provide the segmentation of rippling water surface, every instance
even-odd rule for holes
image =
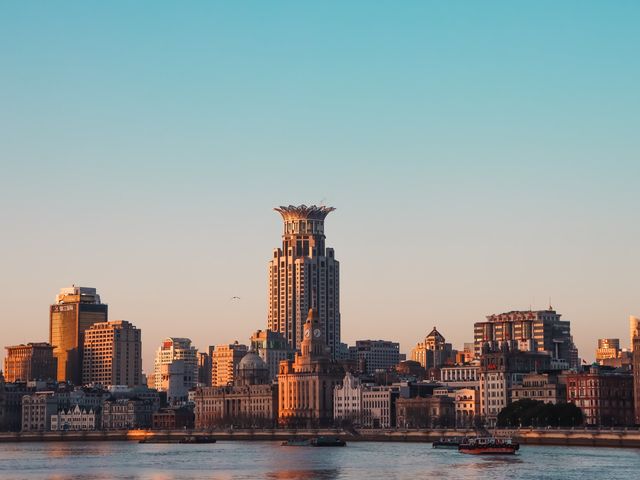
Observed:
[[[173,480],[184,479],[284,479],[289,480],[322,479],[416,479],[433,477],[457,479],[546,479],[581,480],[622,478],[629,480],[640,477],[640,449],[523,446],[517,456],[481,457],[465,455],[452,450],[433,450],[430,444],[376,443],[351,443],[344,448],[281,447],[277,442],[233,442],[203,445],[157,444],[140,444],[128,442],[44,443],[0,444],[0,479],[104,480],[117,479]]]

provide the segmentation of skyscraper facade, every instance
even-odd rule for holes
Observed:
[[[129,322],[120,320],[93,324],[85,333],[83,353],[83,384],[99,384],[104,386],[125,385],[132,387],[142,385],[142,354],[141,331]]]
[[[79,386],[82,380],[82,371],[83,349],[85,332],[92,324],[108,321],[108,306],[101,303],[100,297],[95,288],[73,286],[68,288],[63,288],[56,297],[55,304],[50,306],[50,344],[54,347],[53,354],[57,362],[57,381],[70,381]]]
[[[55,379],[57,374],[55,358],[53,356],[53,347],[49,344],[40,342],[4,347],[7,351],[4,364],[4,374],[6,382],[12,382],[36,380],[51,380]]]
[[[331,357],[335,358],[340,342],[339,267],[339,263],[335,258],[333,248],[325,248],[324,219],[335,208],[322,206],[290,206],[275,208],[283,217],[284,224],[282,247],[274,250],[272,259],[269,264],[269,286],[268,329],[282,334],[293,349],[300,350],[303,337],[303,329],[309,309],[313,308],[317,313],[324,341],[330,350]]]
[[[241,344],[237,342],[230,344],[217,345],[213,351],[212,362],[212,386],[220,387],[229,385],[233,385],[235,378],[237,368],[241,360],[248,352],[248,346]]]
[[[475,356],[479,357],[485,344],[488,344],[491,349],[499,348],[505,344],[512,350],[547,352],[555,359],[566,361],[573,368],[577,368],[577,352],[570,333],[570,322],[561,320],[561,315],[554,310],[550,308],[548,310],[534,311],[515,311],[494,315],[486,316],[487,320],[483,322],[475,322],[474,327]]]
[[[630,338],[630,350],[633,351],[635,350],[634,343],[635,332],[640,329],[640,317],[636,317],[636,316],[631,315],[629,316]]]

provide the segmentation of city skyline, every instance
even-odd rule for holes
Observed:
[[[640,172],[638,126],[640,67],[637,60],[638,3],[540,2],[514,6],[507,2],[444,7],[436,2],[407,2],[403,9],[391,4],[306,5],[261,3],[178,6],[145,3],[92,6],[15,3],[3,5],[0,17],[0,52],[3,62],[0,138],[3,187],[0,191],[3,345],[47,341],[48,308],[59,289],[73,284],[97,287],[112,320],[127,320],[143,331],[143,370],[149,375],[155,351],[165,337],[189,337],[202,352],[211,344],[246,343],[254,330],[265,328],[268,314],[265,270],[283,227],[271,207],[292,204],[327,204],[339,209],[326,220],[341,266],[341,338],[348,343],[367,338],[396,341],[405,354],[435,326],[456,349],[473,340],[473,324],[494,313],[546,308],[549,302],[568,321],[581,356],[592,361],[598,338],[618,338],[628,348],[629,315],[639,315],[637,185]]]

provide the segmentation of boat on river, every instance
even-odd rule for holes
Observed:
[[[308,438],[310,439],[300,438],[291,438],[281,443],[282,446],[300,446],[323,447],[339,447],[346,446],[346,442],[338,437],[318,436],[319,437]]]
[[[461,453],[477,455],[494,454],[506,455],[507,454],[515,454],[519,447],[518,443],[509,438],[481,437],[467,439],[459,445],[458,449]]]
[[[444,437],[432,443],[432,448],[437,449],[453,449],[458,450],[460,444],[464,442],[467,438],[453,437]]]

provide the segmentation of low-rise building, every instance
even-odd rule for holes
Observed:
[[[523,376],[521,385],[514,385],[511,390],[511,403],[523,399],[529,399],[554,404],[566,402],[566,383],[560,381],[558,375],[546,373],[531,373]]]
[[[480,413],[480,405],[479,390],[475,388],[464,388],[454,391],[454,401],[456,426],[461,427],[469,427],[474,426],[475,421]]]
[[[423,428],[439,426],[453,426],[455,421],[455,400],[449,396],[430,396],[426,397],[398,398],[396,401],[396,416],[397,426],[403,428]]]
[[[97,424],[97,416],[93,409],[85,410],[76,405],[74,408],[67,410],[61,410],[56,414],[51,415],[51,431],[91,431],[96,429]]]
[[[194,426],[194,414],[192,409],[185,407],[181,407],[179,408],[165,408],[153,413],[152,420],[152,428],[156,430],[192,429]]]
[[[257,354],[250,352],[243,357],[238,366],[235,386],[198,388],[194,393],[194,402],[195,424],[197,429],[208,429],[225,425],[260,426],[274,426],[278,413],[278,389],[277,384],[270,384],[268,366]]]
[[[587,370],[577,373],[568,374],[566,378],[567,386],[567,401],[573,403],[582,410],[585,424],[603,426],[629,426],[634,424],[633,376],[628,373],[619,373],[594,364]]]
[[[49,431],[51,428],[51,416],[57,413],[59,408],[59,400],[54,391],[43,391],[23,396],[22,401],[22,432],[38,432]]]
[[[480,367],[478,363],[477,365],[460,365],[444,367],[440,368],[440,381],[441,383],[450,387],[461,388],[479,388]]]
[[[398,389],[391,386],[368,386],[362,392],[362,426],[366,428],[390,428],[396,425],[395,412],[396,414],[395,403],[399,395]]]
[[[359,379],[350,372],[347,372],[341,384],[334,387],[333,396],[334,420],[339,423],[348,422],[356,425],[360,425],[362,421],[362,397],[363,387]]]
[[[109,430],[146,429],[152,427],[152,417],[156,409],[153,401],[149,400],[131,399],[122,398],[120,399],[109,400],[104,402],[102,412],[102,430]]]

